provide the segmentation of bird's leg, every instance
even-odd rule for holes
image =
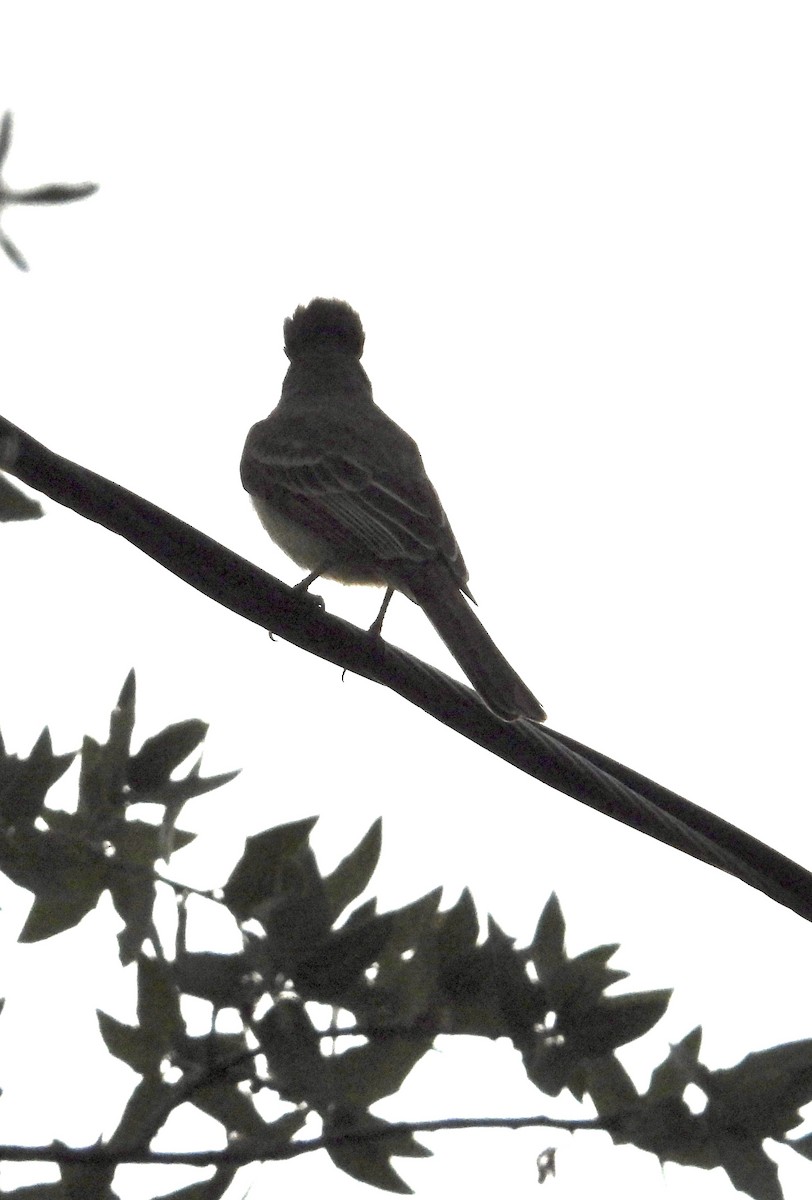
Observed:
[[[387,587],[380,610],[375,620],[369,628],[369,633],[377,637],[381,636],[381,631],[384,618],[390,602],[394,593],[394,588]]]
[[[292,590],[296,592],[306,592],[314,581],[322,575],[324,569],[318,569],[308,574],[307,576],[294,586]]]
[[[313,571],[309,574],[292,588],[295,593],[306,596],[319,610],[324,610],[326,606],[323,597],[309,593],[308,589],[312,583],[322,575],[327,568],[326,565],[321,568]]]

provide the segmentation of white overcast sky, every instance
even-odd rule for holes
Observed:
[[[3,413],[52,448],[138,491],[291,583],[301,574],[266,538],[238,481],[245,430],[275,404],[285,366],[280,323],[313,295],[339,296],[359,308],[367,333],[365,363],[381,406],[416,437],[466,556],[483,620],[561,730],[627,763],[810,865],[809,409],[812,254],[812,9],[796,2],[356,3],[52,3],[0,1],[0,109],[14,109],[17,130],[5,173],[11,186],[95,179],[99,195],[72,207],[8,211],[3,224],[31,262],[27,277],[0,261]],[[703,1021],[708,1066],[731,1065],[750,1049],[811,1035],[808,924],[741,885],[539,786],[384,691],[278,642],[200,597],[114,536],[49,503],[45,521],[3,530],[0,726],[9,748],[25,754],[46,722],[60,751],[100,735],[128,668],[138,670],[140,737],[187,715],[209,720],[208,771],[244,767],[239,782],[190,806],[185,821],[203,835],[186,868],[204,885],[221,880],[251,831],[319,812],[316,848],[332,864],[383,814],[384,852],[377,892],[391,906],[444,883],[451,903],[464,883],[509,932],[526,940],[551,889],[561,896],[573,951],[616,940],[632,987],[676,987],[668,1017],[626,1061],[640,1086],[672,1042]],[[117,966],[109,911],[53,944],[7,950],[2,980],[0,1140],[89,1142],[110,1128],[134,1081],[124,1066],[93,1063],[93,1002],[128,1017],[132,982]],[[450,1134],[429,1139],[435,1159],[398,1162],[419,1196],[536,1197],[535,1153],[558,1143],[560,1176],[544,1186],[562,1200],[601,1191],[672,1199],[732,1196],[727,1178],[668,1166],[596,1138],[541,1134]],[[407,1117],[561,1111],[525,1083],[511,1053],[493,1045],[444,1048],[388,1112]],[[357,1197],[365,1189],[316,1160],[256,1170],[254,1196],[274,1187]],[[419,610],[398,598],[385,625],[389,639],[452,671],[453,665]],[[322,587],[331,610],[367,626],[378,608],[375,592]],[[5,887],[0,932],[12,944],[27,909],[27,896]],[[811,1169],[788,1152],[780,1159],[787,1197],[808,1193]],[[131,1169],[124,1195],[149,1197],[190,1177],[155,1185]],[[0,1186],[23,1180],[20,1168],[2,1167]],[[191,1143],[183,1128],[165,1146]],[[78,1097],[71,1068],[88,1081]]]

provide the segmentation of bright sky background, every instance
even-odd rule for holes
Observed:
[[[807,747],[810,722],[809,429],[812,244],[812,10],[803,2],[372,4],[1,2],[0,109],[13,108],[17,127],[6,173],[11,186],[94,179],[102,190],[77,206],[9,211],[4,226],[31,263],[28,277],[1,261],[2,412],[53,449],[143,494],[291,583],[301,574],[266,538],[239,483],[238,462],[247,427],[276,404],[283,374],[282,319],[315,295],[342,297],[359,309],[368,335],[364,361],[381,406],[417,438],[465,554],[483,620],[561,730],[621,760],[811,866]],[[702,1021],[707,1065],[731,1066],[749,1050],[812,1035],[808,992],[812,928],[758,894],[535,783],[382,690],[277,641],[199,596],[112,535],[49,503],[47,520],[3,529],[1,728],[9,748],[25,755],[45,722],[62,752],[88,732],[100,738],[128,668],[137,667],[141,738],[187,715],[210,720],[205,769],[245,768],[238,782],[189,806],[183,821],[204,836],[178,860],[201,885],[222,881],[248,833],[317,812],[321,861],[334,864],[382,813],[385,850],[376,892],[389,907],[444,883],[449,904],[465,883],[508,932],[526,940],[551,889],[562,900],[572,952],[615,940],[632,988],[676,987],[668,1017],[625,1061],[641,1087],[672,1043]],[[51,944],[4,950],[0,1140],[89,1142],[111,1127],[135,1079],[121,1064],[93,1063],[96,1002],[127,1019],[133,981],[118,968],[109,910]],[[544,1187],[559,1200],[603,1192],[677,1200],[733,1196],[727,1177],[671,1167],[597,1137],[540,1132],[427,1137],[434,1160],[395,1160],[420,1197],[538,1197],[535,1154],[559,1144],[559,1176]],[[408,1118],[564,1111],[525,1083],[509,1051],[490,1044],[441,1048],[387,1113]],[[365,1191],[319,1158],[254,1171],[255,1188],[354,1198]],[[386,637],[449,670],[455,668],[420,611],[400,597],[387,616]],[[323,586],[329,609],[367,626],[378,609],[375,592]],[[3,887],[0,935],[12,944],[28,908],[27,894]],[[809,1166],[788,1152],[780,1159],[787,1197],[809,1193]],[[148,1196],[191,1179],[187,1171],[152,1185],[131,1168],[129,1196]],[[31,1176],[2,1166],[2,1187]],[[162,1144],[191,1145],[184,1128]]]

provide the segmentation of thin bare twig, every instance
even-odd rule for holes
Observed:
[[[57,1143],[38,1147],[0,1146],[0,1161],[39,1162],[112,1166],[123,1164],[211,1166],[242,1166],[257,1162],[290,1160],[308,1153],[353,1143],[376,1142],[412,1134],[478,1129],[556,1128],[568,1132],[591,1131],[604,1132],[613,1127],[616,1119],[562,1119],[543,1116],[516,1117],[451,1118],[428,1121],[400,1122],[368,1129],[268,1145],[236,1142],[224,1150],[155,1152],[140,1147],[117,1149],[101,1146],[74,1148]]]

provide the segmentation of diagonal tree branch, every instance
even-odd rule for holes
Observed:
[[[491,714],[473,691],[411,655],[317,608],[316,604],[204,534],[132,492],[48,450],[10,422],[0,416],[0,467],[58,503],[119,535],[180,578],[229,610],[307,651],[387,687],[470,740],[542,782],[596,810],[738,878],[808,920],[812,920],[812,873],[733,825],[606,756],[554,730],[522,721],[507,725]]]

